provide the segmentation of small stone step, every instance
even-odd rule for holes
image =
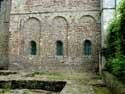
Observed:
[[[0,70],[0,75],[4,75],[2,76],[6,75],[4,76],[8,75],[17,74],[17,72],[8,70]]]
[[[52,92],[61,92],[64,87],[65,87],[66,83],[65,81],[50,81],[36,80],[30,80],[32,79],[28,80],[30,79],[24,80],[17,80],[13,79],[15,80],[7,80],[9,81],[4,80],[0,80],[0,87],[1,89],[5,89],[8,88],[13,90],[14,89],[24,89],[35,90],[33,89],[41,90],[45,90],[49,92],[49,91]]]

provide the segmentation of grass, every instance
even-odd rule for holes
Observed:
[[[64,73],[66,74],[62,73],[34,73],[33,72],[32,77],[38,78],[42,78],[40,77],[44,78],[53,79],[68,80],[80,80],[87,77],[84,73],[84,75],[79,73],[72,74]]]
[[[95,94],[111,94],[111,93],[108,88],[104,87],[94,87],[95,91]]]
[[[11,89],[7,88],[9,89],[5,88],[7,89],[3,89],[2,92],[4,94],[11,94]]]

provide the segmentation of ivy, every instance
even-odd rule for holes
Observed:
[[[125,14],[125,0],[122,0],[119,5],[118,10],[119,14]]]
[[[119,5],[117,11],[116,9],[116,14],[109,25],[107,32],[108,30],[107,42],[106,40],[107,46],[106,54],[105,56],[107,61],[106,66],[107,70],[119,78],[119,79],[124,80],[125,80],[125,57],[123,53],[123,49],[124,51],[123,47],[122,42],[123,44],[123,37],[122,39],[123,35],[122,36],[123,32],[125,32],[123,28],[123,19],[125,16],[125,0],[122,0]]]

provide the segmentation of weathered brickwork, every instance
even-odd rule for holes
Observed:
[[[75,70],[81,71],[87,69],[94,69],[98,65],[101,42],[100,20],[100,4],[99,0],[12,0],[12,5],[10,17],[9,42],[9,55],[10,69],[14,69],[42,71],[58,71],[56,72],[63,71],[77,71]],[[90,40],[92,44],[92,55],[88,56],[84,55],[84,44],[85,40]],[[56,42],[58,41],[62,41],[63,43],[63,56],[57,56],[56,53]],[[31,47],[30,43],[31,41],[35,41],[37,45],[37,54],[32,56],[30,52],[31,48]]]

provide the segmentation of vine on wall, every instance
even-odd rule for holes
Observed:
[[[107,61],[106,68],[107,70],[116,76],[121,80],[125,80],[125,44],[124,46],[125,42],[124,44],[125,40],[125,35],[124,37],[125,33],[125,0],[122,0],[119,5],[119,6],[116,10],[115,16],[114,17],[109,25],[108,31],[107,42],[106,40],[107,45],[107,49],[105,55]]]

